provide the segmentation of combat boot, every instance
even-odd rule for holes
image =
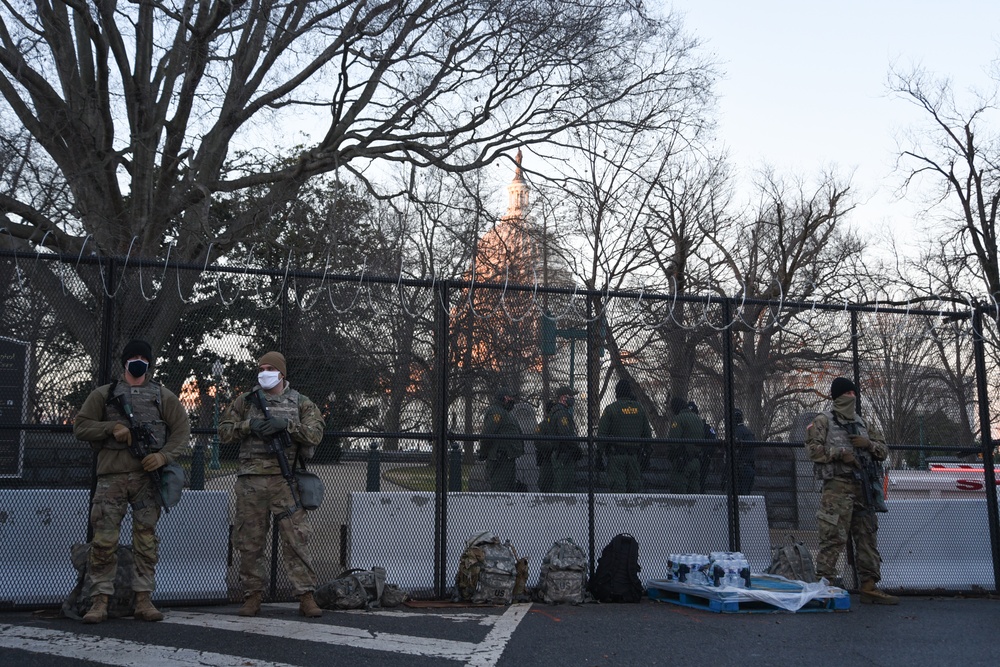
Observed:
[[[299,596],[300,605],[299,610],[300,614],[307,617],[322,617],[322,610],[317,604],[312,593],[308,592]]]
[[[262,593],[258,591],[249,593],[246,597],[243,604],[238,613],[240,616],[251,617],[258,615],[261,608]]]
[[[107,621],[108,601],[109,596],[105,594],[96,594],[91,599],[91,606],[89,610],[82,618],[82,622],[88,624],[95,624]]]
[[[861,603],[888,605],[897,605],[899,601],[898,597],[886,593],[876,588],[874,580],[869,580],[861,583],[860,597]]]
[[[136,591],[136,602],[133,617],[138,620],[147,621],[159,621],[163,620],[164,616],[151,602],[151,593],[147,591]]]

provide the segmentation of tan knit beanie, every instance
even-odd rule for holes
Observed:
[[[280,353],[276,351],[269,351],[262,356],[258,361],[258,367],[264,364],[268,364],[274,367],[281,372],[281,374],[287,378],[286,363],[285,357]]]

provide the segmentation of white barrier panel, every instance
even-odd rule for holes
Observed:
[[[881,587],[888,588],[967,590],[977,586],[992,590],[995,586],[988,528],[986,500],[982,499],[887,500],[889,514],[879,515],[878,546],[883,559]]]
[[[224,491],[193,491],[185,490],[178,505],[170,509],[169,513],[162,512],[156,530],[159,541],[159,561],[156,568],[156,590],[152,598],[157,601],[225,600],[228,595],[226,579],[229,536],[229,494]],[[131,544],[131,512],[122,523],[121,544]]]
[[[40,489],[36,490],[0,490],[0,604],[40,604],[61,602],[75,586],[77,575],[71,563],[70,548],[72,544],[86,541],[89,512],[89,492],[83,489],[65,490]]]
[[[666,578],[668,553],[703,553],[728,550],[728,528],[725,495],[599,494],[595,498],[595,562],[604,546],[618,533],[631,533],[639,542],[640,577],[645,581]],[[446,581],[453,583],[460,556],[468,537],[486,530],[505,540],[509,539],[519,555],[529,558],[529,586],[537,582],[543,557],[555,540],[568,536],[588,551],[588,507],[586,494],[451,493],[448,497],[448,515]],[[414,540],[414,536],[433,536],[434,514],[434,493],[397,492],[391,493],[352,492],[351,497],[349,566],[354,567],[384,566],[388,581],[404,588],[427,588],[433,586],[433,543],[428,539]],[[765,571],[772,556],[763,496],[748,496],[739,498],[741,547],[753,571]]]
[[[77,574],[70,560],[70,545],[86,542],[89,511],[89,490],[18,489],[0,491],[0,604],[59,604],[76,585]],[[228,495],[223,491],[185,491],[179,504],[168,513],[162,514],[157,526],[160,548],[155,600],[218,600],[227,598],[226,574],[228,549]],[[131,544],[131,512],[123,520],[121,536],[122,544]]]

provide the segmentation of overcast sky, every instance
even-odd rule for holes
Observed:
[[[892,63],[905,70],[918,63],[930,71],[951,77],[960,90],[989,84],[988,70],[1000,54],[1000,2],[987,0],[844,0],[825,2],[813,0],[658,0],[685,16],[686,31],[702,40],[706,53],[714,54],[721,64],[719,134],[741,172],[766,161],[780,173],[816,174],[833,164],[846,173],[854,172],[853,184],[865,203],[858,208],[852,220],[860,226],[889,221],[897,231],[908,228],[914,206],[892,201],[900,176],[892,174],[897,135],[918,116],[909,104],[887,93],[888,72]]]

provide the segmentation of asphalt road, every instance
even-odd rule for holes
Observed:
[[[720,614],[664,602],[644,601],[638,604],[589,604],[581,606],[514,605],[508,608],[401,608],[377,612],[326,612],[321,619],[303,619],[290,604],[266,605],[260,618],[244,619],[236,615],[237,606],[167,608],[164,623],[144,623],[129,619],[114,619],[96,626],[24,612],[0,612],[0,664],[20,667],[86,665],[225,665],[235,667],[306,667],[336,665],[395,667],[466,664],[473,667],[711,665],[933,666],[996,665],[1000,662],[994,642],[1000,626],[1000,599],[906,597],[897,608],[862,605],[852,595],[850,612]]]

